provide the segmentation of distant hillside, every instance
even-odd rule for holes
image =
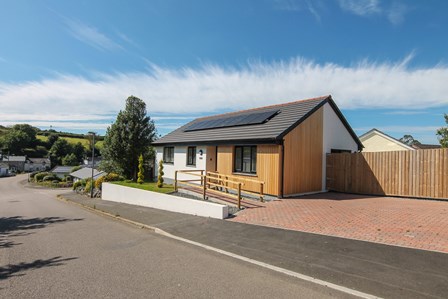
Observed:
[[[61,132],[53,130],[39,130],[37,133],[37,138],[45,143],[48,139],[48,136],[53,134],[59,136],[59,138],[66,139],[69,143],[74,144],[81,142],[85,148],[89,148],[89,140],[87,139],[87,135],[83,134],[66,132]],[[101,150],[103,146],[104,135],[103,137],[98,135],[95,137],[96,141],[96,147]],[[6,134],[11,128],[0,125],[0,137]]]

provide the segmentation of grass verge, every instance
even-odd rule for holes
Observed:
[[[135,182],[121,181],[117,181],[113,182],[109,182],[111,183],[123,186],[129,187],[151,191],[161,193],[169,193],[174,191],[174,186],[169,184],[164,184],[163,188],[158,188],[156,182],[146,182],[142,184],[139,184]]]

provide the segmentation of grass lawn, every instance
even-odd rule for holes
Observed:
[[[116,182],[111,182],[111,183],[123,186],[141,189],[154,192],[165,193],[173,192],[174,190],[174,186],[169,184],[164,184],[163,188],[158,188],[156,182],[146,182],[142,184],[139,184],[135,182],[118,181]]]
[[[73,145],[79,142],[87,149],[88,149],[89,145],[89,140],[87,139],[71,137],[59,137],[66,140],[71,144]],[[37,135],[37,139],[44,141],[47,141],[49,137],[41,135]],[[103,141],[98,141],[96,142],[95,143],[97,148],[98,148],[101,150],[103,146]]]

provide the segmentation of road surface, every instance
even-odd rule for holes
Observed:
[[[348,298],[349,295],[321,286],[290,277],[155,234],[149,230],[141,229],[107,218],[55,199],[60,190],[33,188],[27,186],[25,174],[17,177],[0,178],[0,298],[204,298],[233,298]]]

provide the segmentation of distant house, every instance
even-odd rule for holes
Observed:
[[[27,160],[26,156],[4,156],[3,155],[1,163],[2,162],[8,165],[9,167],[10,172],[14,172],[15,173],[20,172],[24,172],[25,170],[25,164]]]
[[[102,157],[100,156],[94,158],[94,165],[93,167],[98,167],[102,161]],[[92,167],[92,160],[91,157],[90,158],[84,159],[84,166],[91,167]]]
[[[74,172],[70,173],[70,176],[72,176],[74,182],[85,179],[91,178],[92,176],[92,168],[86,167],[87,168],[82,168]],[[107,175],[107,173],[103,171],[99,171],[95,169],[94,168],[93,176],[94,180],[95,180],[106,175]]]
[[[399,151],[414,150],[416,149],[374,128],[359,137],[364,147],[363,152],[374,152],[395,151]]]
[[[163,162],[166,181],[173,181],[176,170],[188,169],[193,170],[203,170],[232,176],[238,178],[247,178],[265,182],[264,189],[265,194],[281,197],[326,190],[326,154],[333,152],[356,152],[362,149],[362,144],[330,96],[316,98],[200,118],[194,120],[170,133],[153,143],[156,148],[156,159]]]
[[[44,171],[50,169],[51,162],[49,158],[28,158],[25,164],[25,171],[27,172],[40,171]]]
[[[71,169],[74,167],[72,166],[56,166],[49,172],[54,174],[60,178],[64,178],[66,176],[70,175],[71,171]]]
[[[0,162],[0,177],[9,176],[9,165],[5,163]]]
[[[443,147],[441,145],[425,144],[415,144],[411,146],[416,149],[439,149]]]

